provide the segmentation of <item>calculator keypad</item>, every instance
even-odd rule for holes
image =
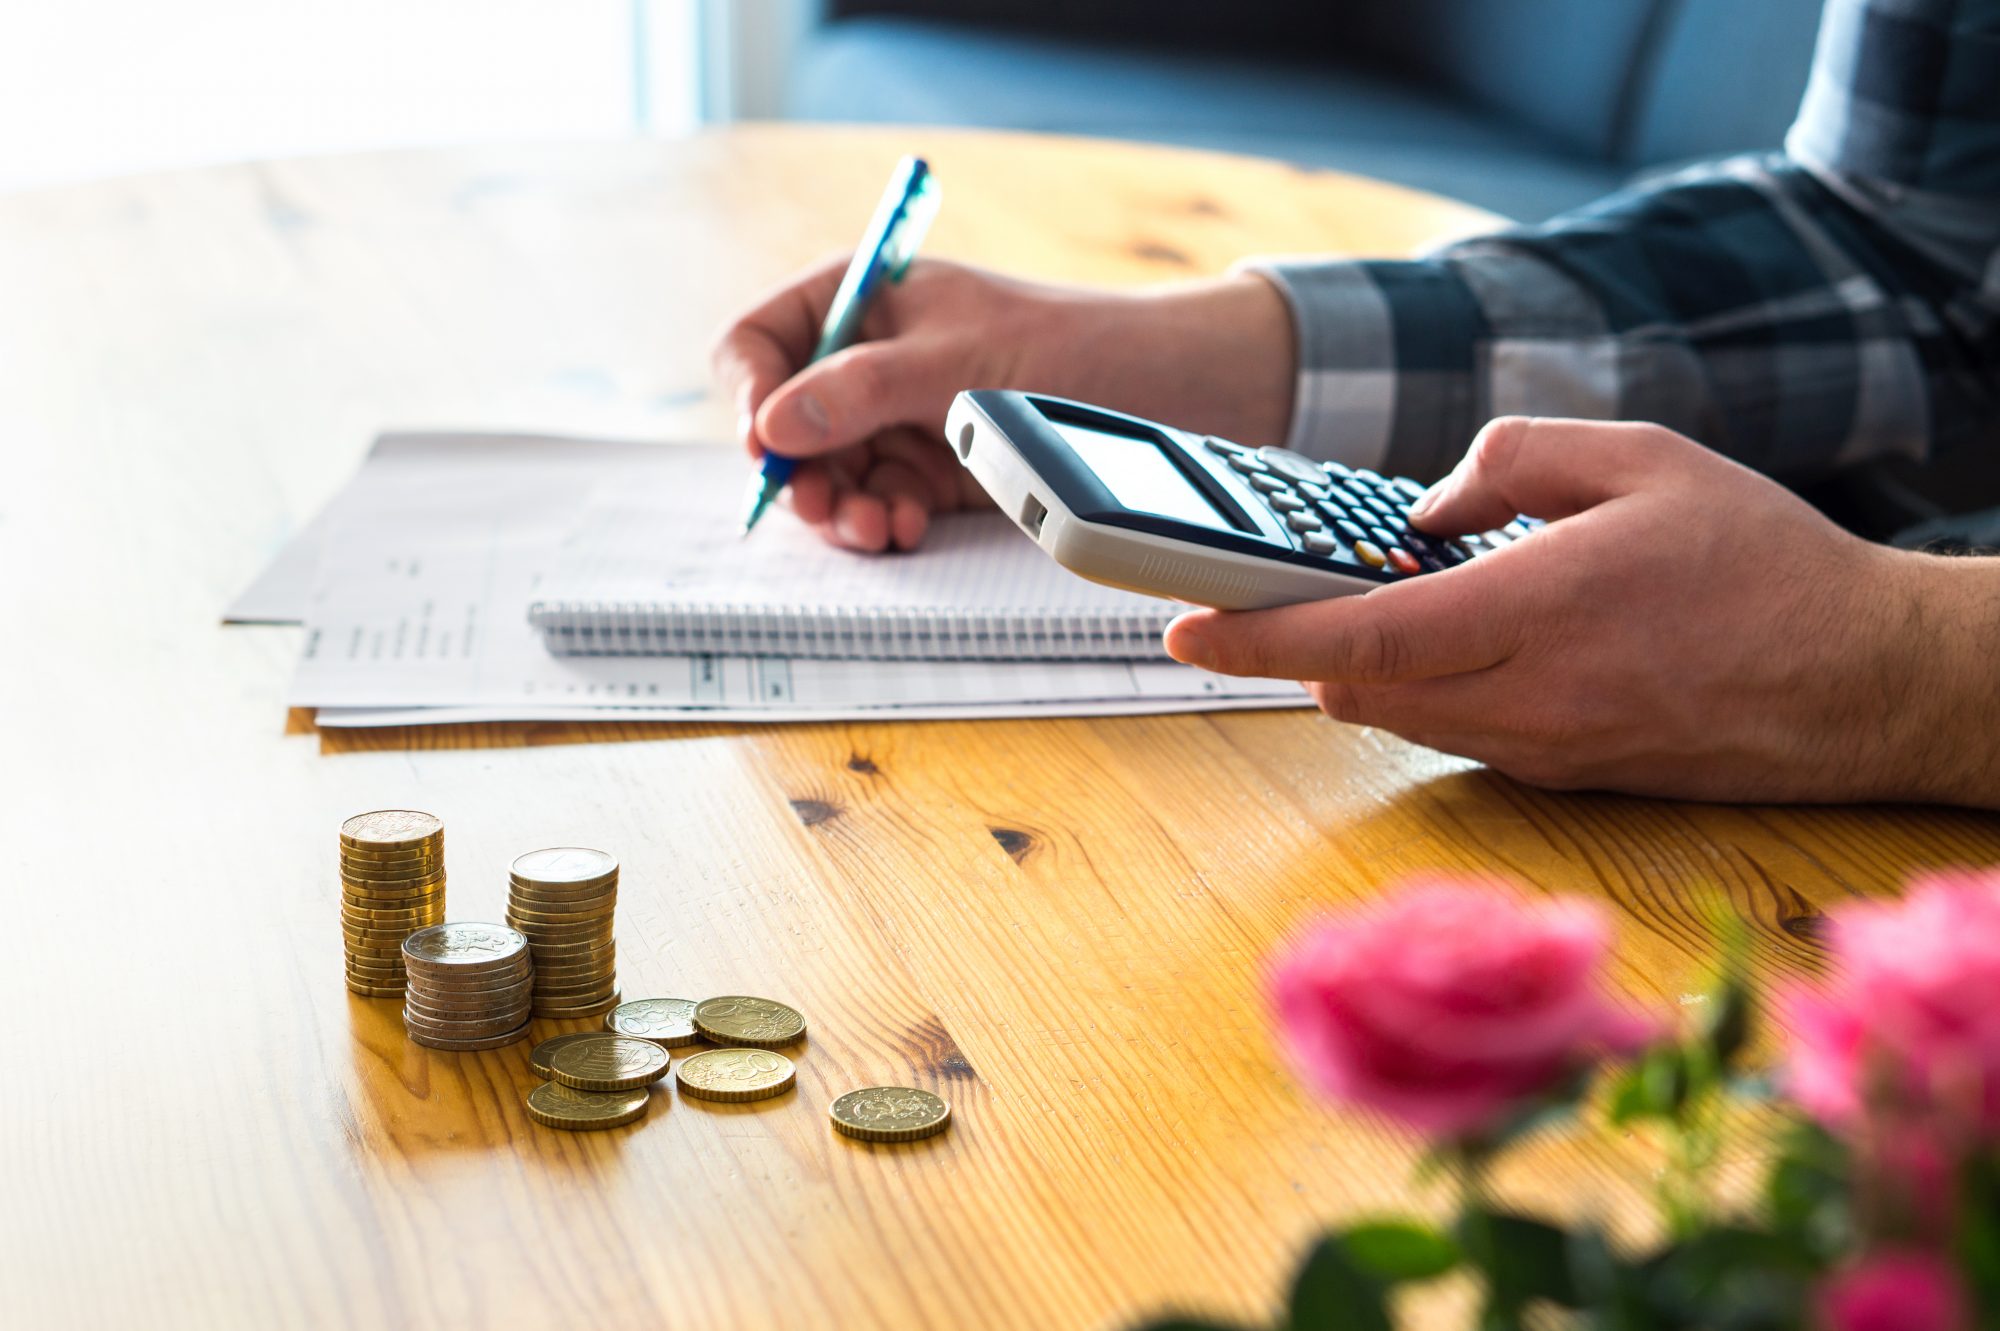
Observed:
[[[1320,462],[1282,448],[1253,449],[1211,438],[1206,445],[1246,479],[1299,549],[1336,563],[1357,564],[1401,576],[1442,570],[1505,546],[1545,525],[1537,519],[1521,517],[1492,532],[1453,538],[1431,537],[1412,528],[1406,518],[1406,510],[1426,489],[1410,478],[1382,476],[1372,470]]]

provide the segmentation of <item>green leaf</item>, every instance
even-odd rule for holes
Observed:
[[[1439,1231],[1411,1222],[1388,1221],[1355,1226],[1336,1236],[1351,1263],[1360,1271],[1385,1284],[1432,1279],[1453,1269],[1462,1258],[1457,1244]]]
[[[1316,1244],[1301,1266],[1292,1289],[1289,1308],[1289,1331],[1392,1331],[1384,1303],[1382,1286],[1351,1263],[1338,1236],[1327,1236]]]
[[[1461,1217],[1459,1238],[1467,1259],[1486,1276],[1491,1304],[1510,1313],[1539,1298],[1567,1307],[1577,1307],[1577,1293],[1568,1262],[1569,1237],[1563,1230],[1534,1218],[1501,1211],[1472,1210]]]
[[[1813,1255],[1822,1264],[1829,1264],[1853,1246],[1854,1226],[1849,1204],[1852,1168],[1847,1149],[1817,1124],[1801,1121],[1789,1128],[1781,1138],[1777,1157],[1765,1182],[1764,1211],[1773,1232]]]
[[[1755,1013],[1754,999],[1744,972],[1742,958],[1732,952],[1725,962],[1723,972],[1711,993],[1711,1000],[1706,1006],[1700,1026],[1700,1033],[1712,1052],[1718,1068],[1728,1068],[1747,1043]]]
[[[1673,1120],[1686,1101],[1692,1081],[1683,1051],[1671,1045],[1660,1045],[1648,1050],[1638,1062],[1622,1073],[1614,1084],[1609,1110],[1613,1125],[1625,1126],[1639,1119],[1653,1118]]]

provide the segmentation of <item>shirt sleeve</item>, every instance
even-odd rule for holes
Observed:
[[[1290,305],[1300,355],[1289,445],[1300,452],[1431,480],[1451,468],[1481,424],[1500,414],[1655,420],[1777,477],[1806,478],[1869,457],[1898,453],[1923,458],[2000,432],[2000,0],[1829,0],[1809,89],[1784,154],[1737,158],[1662,177],[1541,225],[1458,242],[1411,262],[1268,258],[1240,265],[1273,281]]]

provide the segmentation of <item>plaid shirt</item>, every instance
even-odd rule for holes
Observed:
[[[1769,474],[1801,480],[1868,457],[1899,453],[1923,459],[1966,444],[2000,445],[2000,0],[1827,0],[1808,91],[1782,154],[1737,157],[1644,183],[1546,223],[1456,243],[1414,261],[1255,260],[1247,266],[1277,283],[1291,306],[1301,356],[1289,445],[1300,452],[1431,480],[1451,468],[1483,422],[1502,413],[1649,420],[1672,427]]]

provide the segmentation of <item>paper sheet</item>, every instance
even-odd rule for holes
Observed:
[[[384,437],[335,507],[308,612],[306,647],[289,696],[292,706],[356,710],[348,718],[416,708],[473,708],[484,719],[563,713],[579,707],[666,709],[666,715],[758,720],[900,715],[972,716],[1305,705],[1303,692],[1288,682],[1231,679],[1167,662],[874,662],[725,657],[552,657],[525,618],[588,496],[598,487],[639,491],[687,484],[690,476],[724,476],[721,460],[682,447],[509,436],[402,435]],[[741,467],[730,467],[717,507],[734,504]],[[774,512],[765,523],[796,523],[789,513]],[[410,724],[406,716],[369,724]]]

